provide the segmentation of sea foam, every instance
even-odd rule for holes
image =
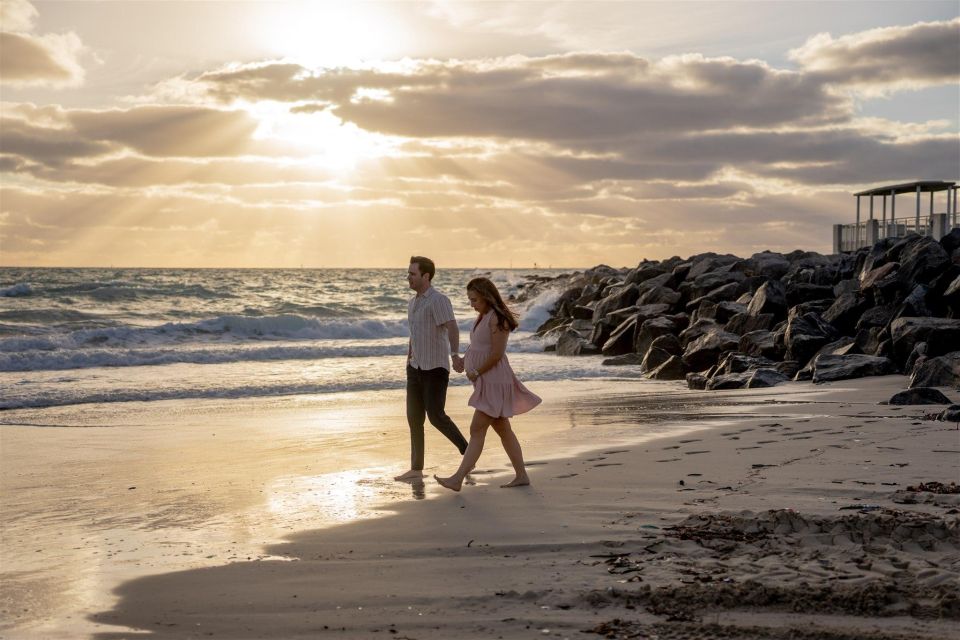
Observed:
[[[30,284],[26,283],[19,283],[4,289],[0,289],[0,297],[15,297],[28,296],[32,294],[33,290]]]

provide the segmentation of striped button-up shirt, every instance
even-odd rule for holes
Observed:
[[[443,367],[450,370],[450,346],[448,332],[444,324],[455,319],[451,302],[448,297],[430,286],[423,294],[414,296],[408,303],[408,322],[410,333],[410,354],[409,363],[412,367],[427,370]]]

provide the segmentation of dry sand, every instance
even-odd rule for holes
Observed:
[[[178,404],[111,414],[108,422],[98,409],[62,417],[74,427],[87,419],[90,429],[4,426],[2,446],[4,531],[3,637],[440,638],[933,638],[960,638],[960,535],[957,494],[907,490],[922,483],[960,481],[960,434],[955,425],[922,419],[929,407],[893,407],[877,404],[907,385],[905,377],[893,376],[815,386],[796,382],[775,389],[705,393],[635,382],[538,385],[546,405],[515,423],[529,461],[533,487],[504,490],[497,486],[511,474],[493,433],[472,484],[456,495],[432,484],[396,484],[386,479],[405,466],[400,393],[216,407]],[[438,437],[428,438],[429,472],[453,470],[457,458]],[[449,412],[465,426],[461,389],[452,389]]]

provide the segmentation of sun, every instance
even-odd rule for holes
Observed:
[[[260,46],[280,58],[288,59],[312,68],[323,67],[349,66],[368,61],[385,59],[397,53],[403,35],[396,22],[390,19],[390,13],[381,6],[363,2],[306,2],[263,3],[257,6],[258,12],[253,30]]]
[[[328,111],[318,111],[310,113],[299,113],[291,111],[289,104],[270,101],[261,101],[242,106],[260,123],[253,137],[258,140],[275,143],[278,155],[299,159],[338,172],[348,171],[354,168],[363,160],[389,155],[398,142],[388,136],[366,131],[349,122],[344,122]]]

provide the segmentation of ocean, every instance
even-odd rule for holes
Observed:
[[[407,286],[405,269],[69,269],[0,267],[0,409],[59,407],[71,405],[184,399],[243,398],[315,394],[403,388],[408,332],[405,309],[412,292]],[[544,322],[561,291],[547,287],[515,307],[522,321],[508,344],[508,358],[524,382],[632,376],[621,367],[602,367],[600,357],[563,358],[544,351],[545,343],[533,333]],[[433,285],[451,298],[461,331],[461,353],[465,347],[475,314],[469,307],[464,286],[473,276],[486,275],[496,283],[504,297],[519,294],[539,276],[556,276],[561,270],[441,270]],[[464,376],[452,374],[451,385],[469,384]]]

